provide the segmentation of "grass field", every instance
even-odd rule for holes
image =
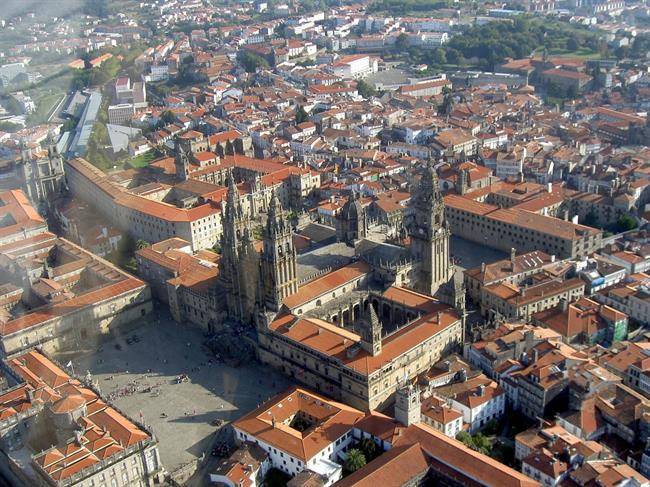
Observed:
[[[128,164],[135,168],[142,168],[148,166],[150,162],[156,159],[155,151],[151,150],[151,151],[140,155],[128,161]]]
[[[586,48],[580,48],[576,51],[572,52],[568,51],[565,49],[555,48],[557,49],[551,49],[549,52],[550,55],[561,57],[575,58],[588,59],[596,59],[600,58],[600,54],[596,51]]]
[[[30,115],[29,120],[31,124],[38,124],[47,122],[47,118],[56,105],[57,105],[66,94],[53,90],[44,90],[46,91],[38,92],[35,94],[33,99],[36,105],[36,111]]]

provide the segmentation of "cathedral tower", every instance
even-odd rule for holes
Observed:
[[[231,174],[228,180],[228,190],[225,209],[222,219],[223,229],[221,237],[221,254],[219,279],[225,294],[226,306],[229,316],[243,322],[248,322],[251,318],[257,294],[256,287],[251,285],[251,280],[254,284],[258,279],[256,257],[248,229],[248,220],[243,210],[239,193]]]
[[[278,311],[282,305],[284,298],[297,292],[296,250],[293,243],[291,227],[284,214],[279,200],[274,192],[270,201],[261,257],[261,267],[264,305],[274,311]]]
[[[442,285],[448,282],[451,276],[452,268],[450,261],[450,232],[445,217],[445,209],[435,168],[428,163],[420,180],[419,186],[412,199],[413,214],[409,230],[411,241],[411,252],[416,264],[416,271],[412,285],[414,289],[425,294],[434,295]]]

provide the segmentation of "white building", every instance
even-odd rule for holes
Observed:
[[[353,425],[364,416],[362,412],[346,405],[332,401],[301,388],[294,387],[272,399],[255,410],[233,423],[236,441],[240,443],[247,442],[255,443],[268,454],[271,466],[293,477],[306,469],[312,471],[326,479],[325,485],[329,486],[340,479],[342,475],[341,464],[345,457],[345,452],[354,440],[352,429]]]
[[[332,65],[332,73],[345,79],[362,78],[370,74],[377,72],[377,61],[369,57],[371,56],[359,54],[361,55],[353,55],[343,56]]]
[[[481,429],[489,422],[493,420],[498,420],[505,412],[506,395],[504,390],[494,382],[484,385],[480,385],[476,388],[465,391],[451,398],[451,407],[456,410],[462,413],[464,422],[469,424],[470,432],[473,433]]]

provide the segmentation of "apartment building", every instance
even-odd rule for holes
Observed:
[[[565,279],[548,277],[532,284],[519,286],[506,283],[500,283],[487,286],[482,289],[480,299],[481,313],[485,316],[496,314],[511,319],[522,319],[527,320],[534,314],[560,305],[563,300],[571,302],[584,295],[585,283],[579,278]]]
[[[479,302],[482,290],[487,286],[503,283],[518,285],[523,281],[552,267],[557,265],[555,256],[551,256],[541,251],[534,251],[517,255],[511,248],[510,258],[494,262],[489,264],[483,263],[480,267],[464,270],[464,280],[469,297],[475,302]]]

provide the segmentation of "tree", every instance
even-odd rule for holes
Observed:
[[[8,132],[10,133],[14,133],[22,129],[23,128],[21,125],[10,122],[4,121],[0,123],[0,131]]]
[[[150,247],[151,244],[145,240],[141,239],[137,239],[135,247],[136,247],[136,250],[142,250],[142,249]]]
[[[629,215],[624,215],[619,218],[616,225],[618,232],[624,232],[629,231],[634,229],[638,226],[637,222],[634,218]]]
[[[366,465],[366,459],[364,455],[361,450],[357,449],[350,449],[347,453],[347,457],[345,463],[345,467],[348,472],[354,472]]]
[[[295,118],[296,123],[299,124],[304,122],[308,120],[309,117],[303,106],[299,106],[296,111]]]
[[[230,140],[227,140],[226,142],[224,151],[225,155],[234,155],[234,148]]]
[[[460,431],[456,436],[456,440],[460,441],[470,448],[473,446],[473,442],[472,437],[468,432],[464,431]]]
[[[373,439],[367,437],[364,437],[359,444],[360,449],[364,455],[365,459],[372,459],[376,457],[377,451],[377,445]]]
[[[451,93],[446,93],[443,98],[443,102],[439,108],[440,113],[444,115],[449,115],[453,110],[454,104],[453,99],[453,95],[452,97]]]
[[[593,208],[589,210],[589,211],[585,216],[585,217],[582,223],[583,225],[592,227],[596,227],[598,223],[598,217],[596,213]]]
[[[436,48],[433,52],[431,56],[431,60],[434,64],[438,65],[442,65],[447,63],[447,57],[444,49],[440,48]]]
[[[359,94],[365,98],[367,98],[378,95],[374,87],[364,80],[360,80],[357,84],[357,90]]]
[[[577,87],[573,84],[572,84],[567,88],[566,93],[566,98],[571,99],[576,99],[578,96],[578,91]]]
[[[574,37],[569,37],[571,38],[567,39],[566,45],[566,49],[571,52],[574,52],[578,50],[580,46],[578,40]]]
[[[409,37],[406,33],[401,33],[397,38],[395,42],[395,47],[397,51],[403,51],[407,50],[410,44]]]
[[[247,72],[252,73],[256,72],[258,68],[269,68],[269,62],[264,58],[256,54],[252,53],[248,51],[241,51],[238,55],[239,61]]]
[[[473,436],[465,431],[460,431],[456,437],[456,439],[460,441],[470,448],[474,450],[487,455],[490,453],[492,446],[490,440],[484,436],[480,432]]]
[[[490,453],[492,446],[490,440],[481,433],[477,433],[477,434],[473,436],[473,448],[477,451],[486,455]]]
[[[162,113],[161,118],[162,122],[164,122],[164,124],[171,124],[175,122],[176,118],[176,117],[172,111],[168,110],[167,110]]]

